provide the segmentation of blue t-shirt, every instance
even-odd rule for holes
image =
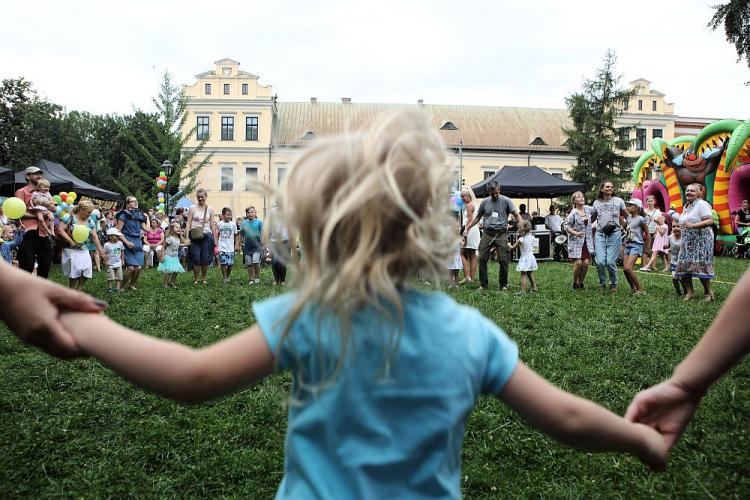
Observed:
[[[292,370],[293,382],[285,450],[285,474],[277,492],[277,498],[385,498],[394,497],[425,498],[460,497],[461,452],[466,422],[480,394],[499,394],[517,366],[518,348],[500,328],[472,307],[460,305],[444,294],[407,291],[401,295],[404,310],[402,335],[396,352],[389,357],[389,342],[398,327],[384,319],[382,313],[369,306],[354,315],[351,322],[352,342],[339,376],[323,388],[318,385],[321,380],[328,381],[339,355],[339,324],[332,314],[323,315],[318,322],[317,307],[306,307],[277,352],[279,340],[295,296],[291,293],[253,304],[254,312],[271,350],[278,356],[280,368]]]
[[[132,240],[141,238],[142,223],[146,222],[146,218],[144,214],[136,210],[131,211],[127,210],[122,210],[116,214],[116,219],[124,222],[121,232],[122,234]]]
[[[250,253],[259,252],[261,248],[262,222],[258,219],[248,220],[250,219],[246,219],[241,223],[240,230],[244,238],[243,249],[243,253]]]

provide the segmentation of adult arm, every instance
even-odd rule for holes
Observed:
[[[57,233],[58,237],[64,241],[69,247],[74,248],[80,248],[80,244],[76,242],[69,236],[67,231],[69,224],[61,220],[60,221],[57,228]],[[71,214],[71,218],[73,217]]]
[[[471,228],[478,224],[481,219],[485,214],[484,209],[484,203],[481,203],[478,208],[476,212],[476,216],[475,216],[470,224],[467,224],[462,235],[466,236]]]
[[[649,232],[649,228],[648,224],[644,220],[641,225],[641,228],[643,232],[644,238],[644,247],[648,249],[651,245],[651,236]]]
[[[82,351],[99,359],[122,376],[142,388],[184,404],[196,404],[235,392],[258,381],[272,373],[274,366],[274,357],[258,324],[240,333],[202,349],[196,349],[170,341],[154,338],[128,329],[101,315],[70,313],[62,315],[62,323],[74,331],[75,341]]]
[[[635,424],[590,401],[578,397],[554,386],[519,361],[518,366],[498,397],[516,411],[528,422],[561,443],[592,451],[624,451],[634,455],[655,470],[664,469],[666,462],[667,448],[664,438],[657,432],[644,425]]]
[[[120,232],[119,238],[127,248],[132,249],[135,245],[122,235],[122,230],[124,226],[124,220],[120,219],[117,219],[116,225],[116,229]]]
[[[0,260],[0,295],[4,298],[0,302],[0,317],[8,326],[11,331],[27,343],[36,346],[55,357],[66,358],[80,355],[81,351],[70,331],[59,321],[62,310],[72,310],[88,312],[100,312],[106,307],[106,303],[96,300],[85,294],[69,289],[14,268]]]
[[[750,327],[747,322],[750,317],[747,311],[747,306],[750,302],[750,270],[748,270],[734,288],[706,333],[684,360],[676,367],[670,379],[637,394],[629,406],[625,416],[630,421],[644,423],[664,434],[670,448],[674,445],[691,419],[701,399],[710,386],[750,351]]]

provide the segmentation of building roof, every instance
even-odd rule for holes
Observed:
[[[373,121],[377,115],[389,110],[414,108],[419,107],[425,111],[437,130],[444,126],[450,130],[439,130],[448,147],[457,147],[462,140],[464,149],[568,152],[563,144],[566,139],[561,129],[571,125],[567,109],[551,109],[453,105],[313,102],[296,103],[278,102],[278,117],[274,143],[280,146],[291,146],[309,144],[309,139],[324,137],[361,129]],[[454,131],[447,121],[456,126]]]

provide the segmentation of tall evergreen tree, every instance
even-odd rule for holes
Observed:
[[[572,180],[584,183],[587,189],[587,199],[591,199],[596,193],[601,182],[611,179],[617,190],[629,173],[634,159],[621,154],[631,146],[628,127],[616,127],[617,118],[623,113],[623,104],[635,96],[635,89],[629,90],[619,88],[620,76],[615,74],[616,55],[612,51],[608,51],[603,61],[602,67],[596,70],[596,78],[584,81],[582,90],[567,97],[566,101],[572,123],[572,128],[563,128],[563,132],[567,137],[566,143],[569,151],[578,159],[572,170]]]
[[[187,119],[187,98],[181,90],[172,83],[170,74],[165,71],[158,96],[152,100],[158,112],[150,114],[139,111],[129,118],[120,138],[124,148],[122,168],[115,182],[123,193],[131,193],[149,205],[156,205],[158,191],[155,180],[159,173],[164,160],[168,160],[173,166],[172,174],[169,179],[167,188],[172,196],[169,200],[170,209],[181,197],[190,193],[195,189],[197,175],[211,159],[211,154],[194,166],[192,161],[203,149],[208,139],[204,139],[195,148],[189,149],[184,146],[195,132],[194,127],[183,136],[182,131]]]

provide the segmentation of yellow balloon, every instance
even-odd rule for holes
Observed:
[[[90,231],[89,226],[80,224],[75,224],[73,228],[72,233],[73,240],[79,244],[84,242],[88,239]]]
[[[68,198],[68,202],[71,203],[77,198],[77,194],[74,192],[69,192],[67,198]]]
[[[26,212],[26,205],[23,200],[16,197],[10,197],[4,201],[2,206],[4,214],[10,219],[20,219]]]

